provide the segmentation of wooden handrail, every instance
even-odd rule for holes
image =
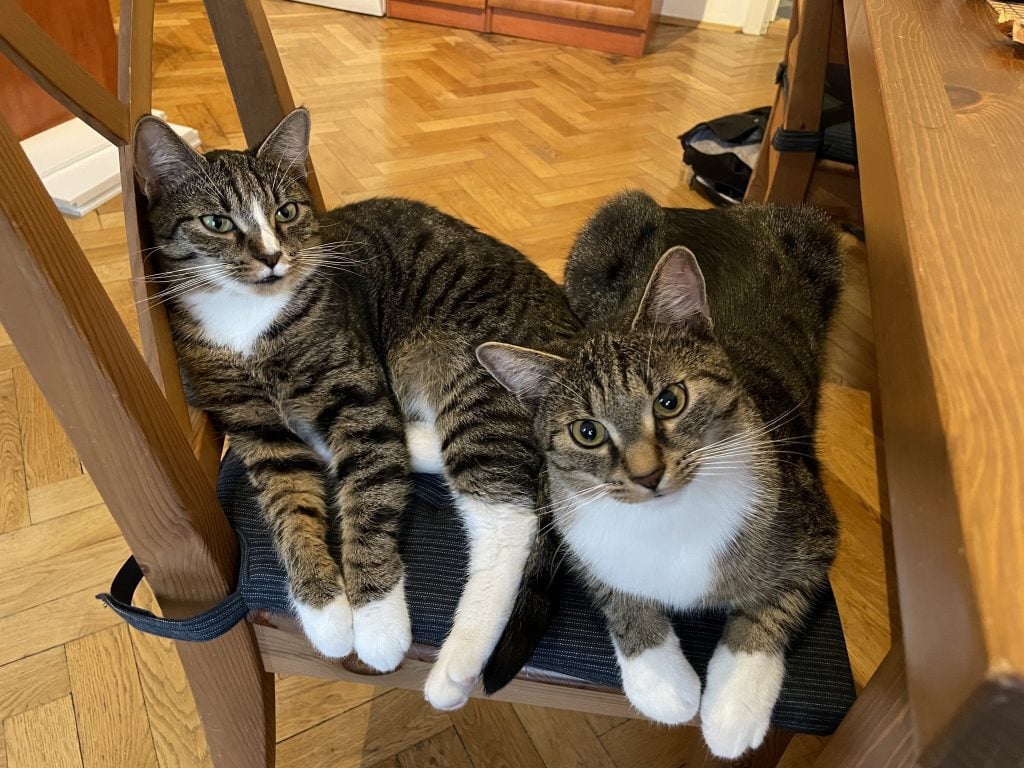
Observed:
[[[0,283],[0,318],[37,382],[64,427],[150,582],[166,614],[186,614],[219,600],[233,588],[237,573],[237,543],[206,478],[202,473],[187,440],[90,265],[52,203],[6,122],[0,119],[0,247],[5,255],[5,274]]]
[[[48,34],[13,0],[0,0],[0,16],[3,20],[0,30],[0,50],[58,101],[113,143],[119,145],[130,143],[131,131],[128,108],[109,92],[52,40]]]

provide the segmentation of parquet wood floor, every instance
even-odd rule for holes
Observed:
[[[769,103],[784,38],[776,33],[764,38],[663,26],[656,31],[647,57],[633,60],[533,42],[342,13],[280,0],[265,4],[297,99],[311,108],[314,118],[313,155],[330,204],[380,193],[415,196],[448,210],[522,249],[552,275],[558,274],[574,232],[601,197],[630,186],[642,186],[667,205],[704,205],[685,185],[676,135],[702,119]],[[131,631],[95,600],[128,552],[70,444],[7,337],[0,329],[0,768],[208,766],[203,736],[172,644]],[[277,681],[280,766],[335,766],[523,768],[582,766],[672,768],[697,762],[700,748],[696,731],[517,705],[477,701],[455,714],[434,713],[414,693],[291,677]],[[870,409],[874,359],[863,252],[854,243],[849,258],[850,283],[832,348],[822,442],[830,491],[843,518],[845,538],[834,578],[858,682],[863,684],[883,656],[889,640]],[[165,0],[157,5],[155,102],[173,120],[195,126],[209,147],[242,145],[241,134],[204,14],[198,0]],[[119,202],[114,201],[71,226],[129,327],[135,326]],[[787,766],[805,766],[821,748],[821,740],[800,737],[787,752]]]

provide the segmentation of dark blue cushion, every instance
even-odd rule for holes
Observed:
[[[400,539],[415,641],[438,647],[449,631],[467,571],[467,541],[447,488],[441,478],[422,475],[416,478],[414,493],[403,519]],[[852,704],[855,694],[844,638],[834,598],[831,592],[824,594],[803,633],[791,646],[783,692],[772,716],[777,727],[814,734],[831,734]],[[530,666],[567,675],[621,691],[616,659],[601,616],[579,584],[570,577],[559,612],[530,661]],[[241,540],[242,558],[239,591],[250,610],[261,609],[279,613],[290,613],[284,572],[264,526],[253,491],[239,462],[229,454],[223,465],[218,486],[219,498]],[[702,677],[723,629],[725,615],[719,611],[679,616],[675,621],[684,652]]]

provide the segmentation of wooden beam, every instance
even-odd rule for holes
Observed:
[[[187,407],[165,305],[152,299],[161,287],[150,280],[155,260],[146,256],[153,253],[146,212],[147,204],[136,179],[131,144],[120,148],[121,184],[131,272],[144,357],[183,433],[188,436],[207,482],[213,487],[218,473],[222,444],[207,416]],[[144,115],[151,112],[152,59],[154,0],[122,0],[120,18],[128,21],[119,27],[118,97],[127,105],[132,127]]]
[[[121,102],[127,106],[130,125],[133,129],[136,120],[151,111],[154,7],[154,0],[121,0],[120,15],[121,22],[118,33],[118,96]]]
[[[916,764],[918,752],[913,730],[907,689],[903,650],[897,645],[889,652],[816,762],[814,768],[908,768]]]
[[[221,599],[235,586],[238,559],[237,542],[181,429],[81,250],[51,202],[6,122],[0,119],[0,251],[6,255],[5,272],[0,284],[0,319],[53,408],[142,567],[165,616],[193,615]],[[221,639],[205,645],[178,644],[216,765],[242,767],[271,765],[273,742],[273,683],[263,671],[252,629],[244,621]]]
[[[192,429],[171,337],[165,306],[151,300],[160,287],[148,280],[154,260],[146,257],[152,253],[152,242],[148,234],[147,202],[139,189],[135,175],[133,150],[130,143],[120,149],[120,170],[129,260],[144,356],[184,435],[191,435]],[[151,110],[152,54],[154,0],[121,0],[120,18],[126,21],[119,30],[118,89],[120,98],[127,106],[131,126]]]
[[[204,0],[204,2],[242,125],[247,143],[252,146],[267,136],[286,114],[296,107],[260,0]],[[323,210],[324,202],[311,162],[307,181],[316,207]]]

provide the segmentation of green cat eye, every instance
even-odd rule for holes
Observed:
[[[595,448],[605,443],[608,438],[607,430],[601,422],[585,419],[572,422],[569,426],[569,431],[570,435],[575,442],[582,447],[589,448]]]
[[[205,215],[200,217],[201,223],[210,231],[221,234],[229,232],[235,229],[235,225],[231,219],[225,216],[215,215]]]
[[[677,416],[686,408],[688,397],[685,385],[678,383],[669,386],[662,390],[654,400],[653,411],[656,418],[665,419]]]
[[[286,223],[294,220],[298,214],[298,206],[292,201],[281,206],[276,212],[275,217],[278,222]]]

